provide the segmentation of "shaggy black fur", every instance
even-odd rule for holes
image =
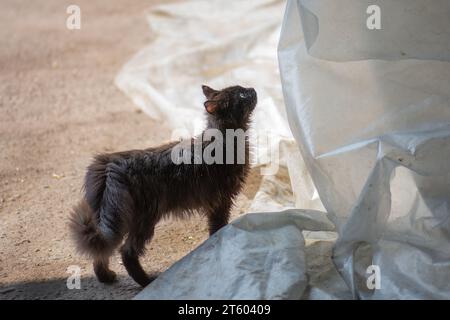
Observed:
[[[79,205],[75,207],[71,217],[71,229],[75,237],[78,249],[83,253],[92,257],[94,261],[94,270],[100,282],[114,282],[116,274],[108,268],[110,256],[127,236],[120,249],[123,263],[131,277],[142,286],[149,284],[153,279],[146,274],[139,262],[139,256],[143,254],[146,242],[150,241],[154,233],[155,226],[160,219],[169,215],[184,217],[196,212],[204,213],[208,218],[210,235],[228,223],[230,211],[235,198],[241,190],[249,169],[248,141],[246,136],[245,141],[245,163],[223,164],[193,164],[175,163],[171,155],[172,149],[179,146],[179,142],[173,142],[154,148],[97,155],[87,170],[84,187],[85,195]],[[203,85],[203,91],[206,97],[205,108],[207,112],[208,128],[220,130],[223,134],[223,156],[230,152],[238,152],[236,142],[231,150],[227,148],[225,129],[241,129],[247,132],[251,114],[256,105],[257,98],[255,89],[236,86],[217,91]],[[212,141],[203,141],[197,137],[188,141],[186,150],[193,150],[199,142],[203,151]]]

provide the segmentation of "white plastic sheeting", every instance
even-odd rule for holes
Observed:
[[[236,220],[216,234],[211,237],[192,253],[181,260],[160,276],[148,287],[135,298],[138,299],[300,299],[308,283],[306,272],[306,264],[304,250],[304,239],[300,230],[306,226],[312,229],[321,229],[326,228],[333,230],[332,224],[325,217],[317,218],[321,213],[288,211],[283,213],[253,213]]]
[[[369,30],[366,26],[366,10],[373,1],[298,0],[289,2],[279,46],[279,60],[289,121],[307,166],[330,218],[337,227],[339,238],[334,247],[333,261],[356,298],[450,298],[450,55],[450,1],[376,1],[380,8],[381,30]],[[368,290],[366,269],[371,265],[378,266],[381,274],[380,289]],[[304,34],[310,38],[305,42]]]
[[[253,202],[254,211],[273,211],[292,206],[299,208],[281,212],[249,214],[233,222],[173,266],[140,293],[137,299],[186,298],[230,298],[335,299],[450,298],[450,65],[449,60],[450,24],[450,2],[443,0],[419,0],[376,1],[381,10],[381,30],[367,30],[367,8],[373,1],[355,0],[288,0],[278,50],[278,57],[289,124],[302,155],[295,152],[296,147],[290,138],[283,108],[275,58],[277,36],[283,1],[191,1],[154,8],[149,14],[149,22],[159,36],[127,64],[117,78],[117,84],[150,115],[166,121],[175,129],[183,127],[193,130],[201,120],[201,97],[198,86],[202,81],[218,87],[236,83],[255,87],[259,94],[255,128],[258,139],[269,131],[277,138],[258,150],[258,164],[271,162],[267,155],[274,149],[279,150],[281,171],[265,178]],[[288,173],[295,199],[280,196],[280,180]],[[379,275],[378,289],[368,288],[368,270]]]

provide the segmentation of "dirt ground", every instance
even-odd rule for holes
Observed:
[[[37,1],[1,0],[0,11],[0,299],[130,299],[141,289],[128,276],[117,255],[113,259],[111,268],[119,274],[119,281],[112,285],[99,284],[94,277],[90,261],[76,253],[67,228],[69,212],[79,199],[84,171],[94,153],[146,147],[164,142],[170,137],[169,129],[140,112],[114,85],[113,80],[122,65],[136,52],[152,39],[145,18],[145,10],[159,1],[76,0],[81,9],[82,30],[68,30],[65,26],[67,16],[66,9],[74,1],[56,0]],[[151,273],[162,272],[205,240],[207,236],[206,222],[199,217],[186,221],[162,221],[157,228],[155,238],[148,246],[143,265]],[[254,194],[259,178],[253,174],[233,213],[233,218],[244,212]],[[81,289],[69,290],[66,285],[67,267],[77,264],[82,269]]]

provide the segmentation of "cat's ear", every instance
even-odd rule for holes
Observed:
[[[214,95],[218,93],[220,91],[215,90],[210,87],[206,85],[202,85],[202,89],[204,94],[207,99],[211,99]]]
[[[206,111],[211,114],[215,113],[218,110],[224,110],[228,108],[229,102],[229,95],[223,92],[218,93],[220,94],[215,95],[213,100],[207,100],[204,104]]]
[[[218,101],[209,100],[204,103],[205,108],[208,113],[212,114],[216,112],[219,106],[219,105]]]

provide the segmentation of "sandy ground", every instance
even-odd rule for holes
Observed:
[[[99,284],[94,277],[90,261],[76,254],[67,227],[68,216],[71,208],[78,201],[85,168],[94,153],[146,147],[167,141],[171,134],[163,125],[145,116],[114,86],[113,79],[122,65],[136,52],[151,40],[152,36],[146,24],[144,11],[157,1],[111,1],[76,0],[82,11],[82,30],[70,30],[65,28],[66,8],[73,1],[57,0],[35,1],[2,0],[0,10],[0,299],[129,299],[141,289],[128,276],[117,255],[113,258],[112,267],[119,274],[119,281],[112,285]],[[200,217],[186,221],[163,221],[158,226],[154,240],[148,246],[143,262],[145,269],[152,273],[163,271],[206,239],[207,235],[206,223]],[[253,174],[233,213],[233,217],[240,215],[248,205],[248,199],[253,197],[259,178]],[[81,289],[69,290],[66,285],[69,265],[77,265],[82,269]]]

